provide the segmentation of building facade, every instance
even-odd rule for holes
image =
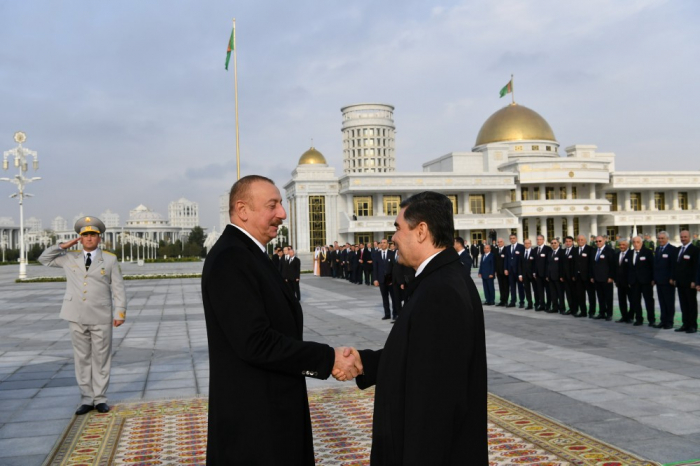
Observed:
[[[549,123],[532,109],[513,103],[497,111],[483,123],[471,152],[452,152],[424,163],[422,172],[395,172],[393,106],[367,103],[342,108],[343,175],[337,177],[323,155],[313,148],[302,154],[289,182],[285,185],[291,242],[301,256],[310,255],[315,246],[340,242],[360,243],[392,236],[400,202],[414,194],[428,190],[442,192],[452,200],[456,233],[471,243],[486,240],[490,229],[504,237],[514,232],[521,240],[543,234],[547,240],[568,235],[593,234],[628,237],[635,227],[638,233],[655,236],[658,231],[667,230],[672,242],[678,243],[681,229],[689,229],[691,234],[700,233],[700,171],[624,172],[615,170],[615,153],[599,152],[595,145],[574,145],[566,147],[563,155]],[[381,141],[364,134],[367,128],[382,136]],[[364,152],[373,147],[383,152]],[[377,115],[362,117],[362,112]],[[387,142],[383,141],[386,128]]]

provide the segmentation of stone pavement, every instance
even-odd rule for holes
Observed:
[[[489,390],[507,399],[551,417],[602,440],[652,460],[670,462],[700,457],[700,336],[696,335],[521,310],[489,307],[485,310],[489,369]],[[71,347],[66,323],[57,318],[65,283],[13,283],[18,267],[0,266],[0,465],[40,465],[71,418],[80,397],[74,378]],[[207,341],[198,279],[127,281],[128,321],[115,332],[110,402],[137,399],[157,399],[208,394]],[[305,338],[335,345],[352,345],[361,348],[381,348],[392,325],[382,317],[379,290],[338,280],[303,275],[301,292],[305,318]],[[201,269],[201,263],[183,264],[124,265],[124,273],[195,272]],[[339,382],[308,379],[309,387],[336,386]],[[51,269],[30,265],[29,276],[47,275]]]

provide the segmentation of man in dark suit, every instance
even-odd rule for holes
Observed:
[[[388,250],[388,242],[386,238],[383,238],[380,243],[380,248],[372,252],[374,286],[379,287],[384,309],[384,316],[381,320],[387,320],[391,318],[391,314],[389,302],[391,293],[392,277],[392,272],[394,257],[393,251]],[[391,299],[393,300],[393,295]]]
[[[551,242],[552,251],[549,257],[547,268],[547,280],[550,290],[552,308],[545,311],[551,313],[559,313],[564,314],[566,310],[564,299],[565,296],[563,278],[564,278],[563,271],[564,264],[566,259],[564,250],[560,248],[558,240],[554,239]]]
[[[615,285],[617,288],[618,300],[618,304],[621,314],[621,318],[615,322],[622,323],[632,323],[633,312],[630,311],[632,307],[628,307],[628,302],[631,306],[631,299],[630,286],[628,282],[629,266],[629,258],[628,254],[629,248],[629,243],[625,240],[619,240],[619,251],[616,251],[616,270]]]
[[[358,245],[351,245],[351,252],[349,255],[349,267],[350,283],[356,284],[361,283],[361,279],[358,279],[359,262]]]
[[[681,246],[678,252],[674,275],[673,285],[677,288],[679,301],[682,314],[682,326],[676,332],[696,333],[698,312],[697,303],[697,294],[695,278],[696,272],[698,268],[698,258],[699,250],[691,243],[689,231],[685,230],[680,232]]]
[[[591,269],[591,281],[595,286],[599,307],[599,313],[593,319],[604,319],[608,321],[612,320],[613,287],[616,265],[613,249],[605,244],[605,240],[603,236],[596,236],[597,249],[590,265]]]
[[[518,269],[520,264],[520,260],[525,250],[524,246],[517,242],[517,236],[513,234],[509,235],[510,245],[505,247],[504,270],[508,280],[510,297],[510,302],[506,307],[515,307],[516,303],[516,289],[517,289],[519,300],[519,306],[521,309],[525,307],[524,304],[525,299],[523,283],[518,279]]]
[[[333,245],[329,245],[328,261],[330,262],[331,276],[332,278],[336,278],[338,273],[337,268],[337,264],[338,252],[337,248]]]
[[[474,242],[473,241],[470,247],[470,254],[472,258],[473,267],[476,268],[478,267],[478,262],[480,250],[479,251],[479,246]]]
[[[294,249],[290,246],[288,250],[289,259],[283,265],[282,274],[285,281],[292,292],[298,301],[301,301],[300,296],[300,287],[299,283],[300,279],[300,260],[295,255]]]
[[[339,278],[346,279],[346,273],[347,253],[348,255],[347,247],[341,247],[338,256],[339,274]]]
[[[461,237],[456,237],[454,241],[454,247],[459,255],[460,261],[464,266],[466,272],[469,276],[472,268],[472,260],[470,255],[464,244],[464,239]]]
[[[282,247],[276,247],[274,251],[274,253],[271,258],[274,265],[279,271],[281,268],[280,260],[283,255],[283,251]]]
[[[630,299],[631,315],[633,315],[635,320],[634,325],[637,326],[643,325],[643,319],[641,305],[641,299],[644,297],[648,323],[649,327],[654,327],[655,320],[653,290],[654,258],[653,252],[648,249],[643,247],[643,242],[642,237],[638,236],[632,239],[633,245],[632,250],[627,252],[624,261],[627,267],[628,273],[628,281],[630,289]]]
[[[534,249],[535,256],[533,274],[537,284],[537,299],[535,311],[544,311],[550,309],[551,305],[550,300],[550,293],[547,281],[547,269],[552,250],[545,244],[544,235],[537,235],[537,245]]]
[[[576,316],[578,315],[578,297],[576,291],[575,273],[574,254],[574,238],[571,236],[566,236],[563,248],[565,257],[564,263],[562,266],[564,291],[569,310],[564,314]]]
[[[499,293],[499,301],[497,306],[507,306],[508,302],[509,289],[508,276],[506,275],[505,264],[506,250],[503,238],[498,238],[494,256],[494,259],[496,271],[496,278],[498,283]]]
[[[531,240],[525,238],[524,243],[524,251],[520,259],[518,271],[518,280],[522,282],[527,303],[526,310],[533,310],[533,294],[537,297],[536,280],[533,275],[535,256],[533,252]]]
[[[478,276],[482,279],[482,285],[484,290],[485,300],[484,305],[495,305],[495,289],[494,285],[495,269],[495,265],[494,254],[491,254],[491,247],[488,245],[484,245],[484,254],[481,259],[482,259],[479,268]]]
[[[363,244],[365,243],[360,243],[359,248],[359,258],[358,262],[359,262],[364,280],[365,285],[370,285],[373,266],[372,263],[371,254],[368,248]]]
[[[669,329],[673,328],[675,313],[675,289],[673,285],[673,281],[678,251],[676,247],[668,243],[668,232],[662,231],[657,234],[658,245],[654,257],[654,275],[653,282],[656,286],[660,310],[660,320],[655,328]]]
[[[596,311],[596,306],[595,285],[590,280],[590,272],[589,274],[591,260],[595,255],[596,249],[585,243],[587,238],[583,235],[578,235],[577,240],[577,246],[573,249],[574,275],[575,287],[579,312],[575,317],[585,317],[594,318]],[[586,304],[586,299],[588,299],[588,307]]]
[[[207,465],[258,464],[293,464],[311,466],[315,464],[310,417],[305,377],[326,379],[334,369],[356,375],[362,371],[361,363],[352,352],[346,358],[344,348],[333,349],[329,345],[302,341],[303,323],[302,309],[265,252],[265,245],[277,235],[278,228],[286,217],[279,191],[270,179],[253,175],[242,178],[232,186],[229,202],[230,223],[207,255],[202,274],[202,296],[208,337],[210,374],[207,455]]]
[[[408,299],[382,350],[377,351],[365,350],[360,352],[365,372],[356,381],[361,390],[376,384],[373,421],[371,463],[378,465],[442,465],[465,464],[466,454],[470,466],[488,466],[487,421],[487,382],[483,311],[474,282],[462,272],[463,266],[452,246],[454,230],[452,204],[444,194],[424,192],[403,201],[396,222],[397,229],[393,239],[399,246],[401,261],[416,270],[416,276],[408,285]]]

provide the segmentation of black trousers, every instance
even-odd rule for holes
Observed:
[[[565,293],[569,309],[573,315],[578,312],[578,296],[576,292],[576,282],[571,279],[565,279],[564,285],[565,289]]]
[[[548,284],[545,278],[537,276],[536,280],[537,286],[537,291],[538,307],[545,308],[550,308],[550,292]]]
[[[673,325],[675,313],[675,288],[669,284],[663,284],[661,285],[657,284],[657,292],[660,309],[660,322],[664,325]]]
[[[478,260],[479,256],[477,255],[472,255],[473,268],[478,268]]]
[[[537,294],[536,286],[536,282],[532,276],[524,275],[522,283],[523,285],[526,300],[529,307],[533,306],[533,292],[536,298]],[[537,303],[537,299],[535,299],[536,304]]]
[[[364,281],[366,285],[368,285],[372,284],[372,274],[373,272],[371,268],[369,269],[364,269],[363,271],[364,277]]]
[[[636,322],[643,322],[641,303],[642,296],[644,298],[645,306],[647,313],[647,321],[652,324],[656,322],[654,306],[653,288],[650,283],[648,284],[641,284],[637,283],[630,286],[630,301],[631,313],[634,317]]]
[[[299,282],[295,280],[291,280],[293,281],[287,281],[287,284],[294,295],[297,299],[299,302],[300,300],[300,289]]]
[[[613,300],[613,284],[607,282],[598,282],[596,281],[594,285],[599,305],[599,315],[606,317],[612,317],[613,310],[612,306]],[[589,313],[590,316],[590,310]]]
[[[628,300],[631,306],[630,296],[631,292],[630,286],[626,282],[622,282],[615,285],[617,285],[618,302],[621,313],[621,318],[626,321],[631,320],[634,315],[628,308]]]
[[[564,312],[565,308],[564,297],[564,283],[557,279],[553,279],[549,278],[549,286],[551,298],[551,310],[559,312]]]
[[[499,292],[499,302],[502,304],[507,304],[508,302],[509,291],[508,278],[504,273],[496,273],[497,277]]]
[[[682,318],[683,326],[689,329],[697,329],[698,308],[697,303],[697,292],[695,288],[691,289],[689,284],[677,287],[681,311],[682,311]]]
[[[510,300],[511,304],[515,304],[516,300],[516,288],[517,290],[520,304],[524,304],[525,297],[524,292],[524,288],[523,284],[519,279],[517,274],[513,271],[509,271],[508,279],[510,291]]]
[[[381,293],[384,311],[384,316],[388,318],[391,317],[390,305],[389,303],[391,292],[391,285],[385,285],[382,278],[379,284],[380,293]],[[393,302],[393,295],[391,298]]]

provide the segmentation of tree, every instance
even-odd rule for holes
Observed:
[[[188,237],[188,243],[195,244],[202,248],[204,245],[205,237],[204,230],[199,226],[195,226],[191,231]]]

